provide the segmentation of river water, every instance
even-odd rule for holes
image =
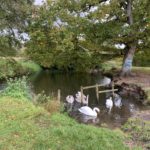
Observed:
[[[64,102],[67,95],[71,95],[75,96],[76,92],[80,90],[80,86],[87,86],[101,83],[103,76],[100,74],[93,75],[85,73],[52,73],[48,71],[42,71],[37,74],[33,75],[31,78],[31,83],[33,91],[37,94],[43,91],[48,95],[52,95],[56,96],[57,94],[57,90],[60,89],[61,91],[61,101],[63,101]],[[89,124],[94,124],[97,126],[107,126],[111,128],[118,127],[119,127],[125,123],[129,117],[133,115],[135,111],[138,111],[144,108],[141,104],[137,103],[135,99],[131,97],[122,97],[122,105],[121,109],[114,107],[113,108],[110,114],[108,114],[108,113],[105,106],[106,96],[107,98],[106,94],[101,94],[100,97],[99,102],[97,101],[96,96],[95,89],[85,90],[84,93],[85,95],[89,94],[89,105],[91,108],[96,107],[100,108],[100,113],[97,118],[92,118],[82,115],[79,113],[71,113],[71,116],[75,118],[78,121],[82,123]]]

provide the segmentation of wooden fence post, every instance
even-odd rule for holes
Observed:
[[[81,91],[81,104],[83,104],[83,89],[82,85],[80,89]]]
[[[112,82],[112,94],[114,100],[114,82]]]
[[[96,84],[96,96],[98,103],[99,101],[99,93],[98,84]]]
[[[57,98],[60,103],[61,97],[61,91],[62,90],[58,89],[58,93]]]

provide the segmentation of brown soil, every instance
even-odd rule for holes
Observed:
[[[145,91],[149,91],[150,89],[150,72],[134,71],[132,76],[128,77],[120,77],[118,78],[117,76],[113,79],[116,80],[116,84],[121,85],[123,84],[121,83],[127,83],[125,84],[131,85],[133,84],[139,86]],[[132,118],[137,118],[141,120],[141,124],[145,124],[145,121],[148,122],[150,121],[150,110],[148,107],[147,110],[139,111],[141,112],[136,112]],[[134,138],[134,135],[130,134],[132,135],[132,140],[129,140],[125,142],[130,148],[131,149],[132,149],[136,146],[141,146],[142,148],[143,149],[147,149],[145,150],[149,149],[146,145],[147,143],[143,141],[138,140],[137,142],[136,135]],[[139,138],[143,136],[139,134]],[[136,132],[135,136],[136,134],[137,134]]]
[[[134,118],[138,118],[144,121],[150,121],[150,110],[146,110],[138,112],[132,117]]]
[[[150,72],[146,72],[134,71],[132,76],[128,77],[120,77],[118,81],[118,78],[116,78],[117,82],[117,84],[122,84],[123,82],[129,84],[135,84],[139,86],[140,86],[145,89],[146,88],[150,88]]]

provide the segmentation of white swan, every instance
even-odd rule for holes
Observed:
[[[71,104],[74,102],[74,97],[71,95],[69,95],[66,97],[66,101]]]
[[[88,105],[89,95],[85,96],[83,93],[82,102],[84,105]],[[75,100],[79,103],[81,103],[81,92],[78,91],[76,95],[74,96],[76,96]]]
[[[115,93],[114,96],[114,105],[119,108],[121,108],[122,104],[122,100],[120,96],[119,95]]]
[[[104,77],[102,81],[101,80],[101,84],[106,85],[110,85],[111,81],[111,79],[107,77]]]
[[[110,109],[109,110],[109,114],[110,113],[113,106],[113,104],[112,97],[108,98],[110,99],[106,99],[106,108]]]
[[[66,98],[66,104],[65,102],[64,106],[67,111],[67,112],[71,112],[73,110],[74,98],[72,95],[68,95]]]
[[[89,116],[97,117],[97,113],[101,112],[100,111],[100,109],[96,107],[92,110],[91,108],[87,106],[84,106],[78,109],[82,114]]]

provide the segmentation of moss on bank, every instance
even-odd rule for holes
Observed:
[[[128,149],[123,143],[123,136],[120,132],[114,131],[107,129],[90,126],[79,124],[65,115],[58,113],[51,115],[41,107],[37,107],[27,100],[23,100],[7,97],[0,97],[0,119],[1,117],[0,126],[0,149],[6,149],[10,150],[15,149],[23,150],[32,149],[42,149],[49,150],[47,149],[58,150],[56,149],[67,150],[71,149],[78,150],[86,150],[90,149],[99,150],[104,150],[108,149],[113,150],[124,150]]]

